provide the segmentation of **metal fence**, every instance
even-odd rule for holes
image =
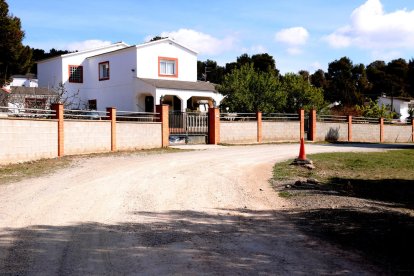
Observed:
[[[145,112],[141,112],[121,111],[117,111],[116,113],[116,117],[117,121],[125,121],[144,122],[155,122],[159,121],[160,117],[160,113]]]
[[[327,115],[318,115],[317,117],[317,121],[321,122],[336,123],[346,123],[348,119],[348,117],[347,116],[343,116]]]
[[[6,107],[2,106],[1,108],[0,106],[0,117],[20,118],[41,119],[50,119],[54,118],[56,114],[56,110],[44,109],[23,108],[15,107]]]
[[[262,116],[262,120],[265,121],[274,121],[278,122],[289,121],[298,121],[299,119],[299,114],[295,113],[264,113]]]
[[[379,118],[365,117],[352,117],[352,123],[355,124],[378,124],[380,123],[380,119]]]
[[[109,119],[109,115],[106,111],[86,110],[77,110],[65,109],[62,111],[64,111],[63,115],[64,119],[75,120],[107,120]]]
[[[169,123],[170,135],[208,135],[208,113],[201,113],[179,112],[170,112],[169,117]]]
[[[220,121],[231,121],[229,122],[236,121],[255,121],[257,120],[257,116],[256,113],[220,113]]]

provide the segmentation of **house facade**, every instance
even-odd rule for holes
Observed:
[[[210,83],[197,81],[197,52],[171,39],[168,38],[138,45],[130,46],[122,42],[99,48],[81,52],[72,53],[38,62],[38,75],[39,87],[55,88],[62,84],[68,95],[78,94],[80,100],[90,109],[102,110],[110,106],[125,111],[154,112],[156,104],[164,103],[170,105],[170,110],[178,111],[193,110],[197,109],[199,102],[208,102],[210,106],[219,104],[223,98],[215,89],[214,85]]]
[[[400,116],[400,121],[405,122],[408,117],[409,119],[410,115],[410,110],[414,110],[414,99],[396,97],[390,98],[392,97],[380,97],[378,100],[378,105],[382,107],[382,105],[391,107],[392,105],[392,111],[396,112],[401,115]]]

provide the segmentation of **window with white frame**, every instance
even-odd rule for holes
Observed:
[[[105,80],[109,80],[109,65],[109,61],[105,61],[107,62],[103,62],[99,63],[99,79],[100,81]]]
[[[177,68],[178,64],[178,60],[174,58],[166,58],[160,57],[159,60],[159,75],[162,76],[176,77],[178,76],[178,72]]]

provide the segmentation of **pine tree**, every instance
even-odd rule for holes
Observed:
[[[32,51],[29,46],[25,46],[21,43],[24,37],[24,32],[21,28],[21,22],[19,18],[9,14],[8,4],[4,0],[0,0],[0,87],[9,81],[11,75],[16,74],[25,74],[29,71],[31,64]]]

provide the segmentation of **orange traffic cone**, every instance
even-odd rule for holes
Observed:
[[[299,155],[297,159],[300,160],[306,160],[306,155],[305,151],[304,138],[301,138],[300,141],[300,148]]]
[[[307,159],[306,157],[305,148],[304,138],[301,138],[300,141],[300,147],[299,154],[298,158],[295,159],[292,164],[297,165],[305,166],[310,169],[312,169],[314,168],[313,163],[312,161]]]

